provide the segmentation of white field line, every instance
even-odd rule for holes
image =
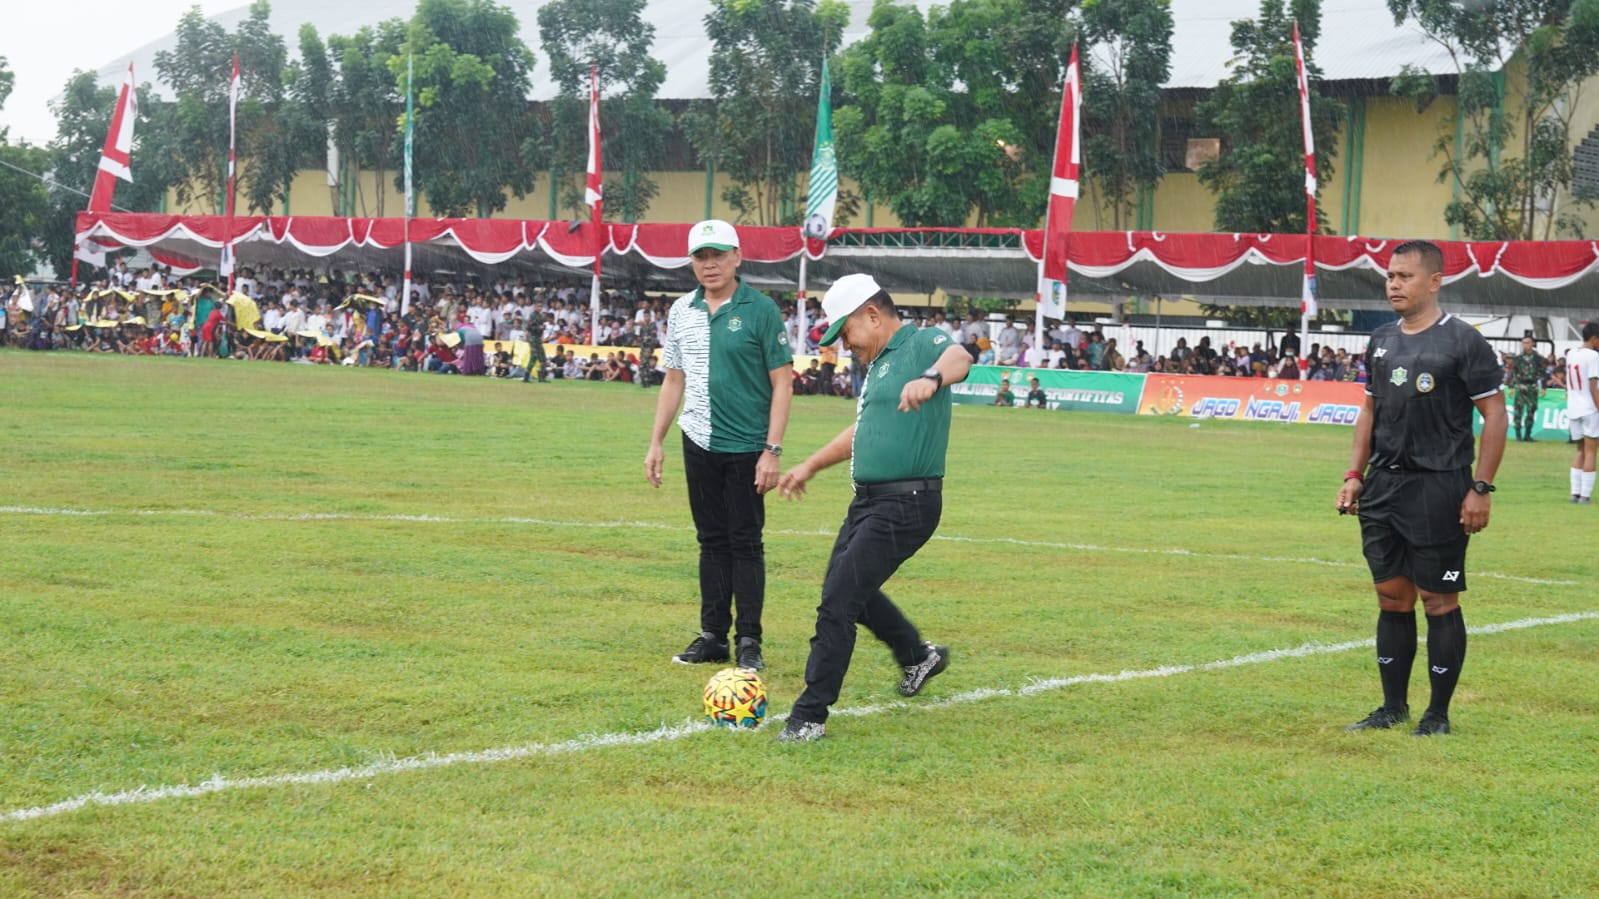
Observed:
[[[537,743],[488,750],[385,759],[354,767],[256,777],[230,778],[219,774],[197,784],[142,787],[116,793],[93,792],[44,806],[16,809],[0,813],[0,823],[20,822],[62,815],[91,806],[114,807],[242,790],[301,785],[331,784],[376,778],[385,775],[465,765],[488,764],[619,746],[638,746],[670,741],[714,729],[705,722],[691,720],[646,731],[590,735],[558,743]],[[1286,659],[1332,654],[1372,647],[1371,639],[1330,644],[1308,643],[1292,648],[1265,651],[1204,663],[1034,680],[1019,688],[981,688],[930,701],[912,703],[901,701],[837,709],[832,714],[856,718],[909,708],[936,708],[1010,697],[1024,697],[1085,684],[1115,683],[1234,668]],[[1599,610],[1470,627],[1473,636],[1599,619]],[[787,715],[775,715],[770,720],[783,721]]]
[[[249,521],[314,522],[356,521],[461,524],[507,524],[557,528],[637,529],[693,533],[693,527],[645,522],[620,520],[597,522],[566,521],[523,517],[467,518],[428,515],[323,513],[269,514],[226,513],[209,510],[96,510],[0,506],[0,514],[75,517],[118,516],[143,517],[215,517]],[[1304,557],[1261,556],[1231,553],[1196,551],[1180,548],[1122,547],[1079,543],[1025,540],[1006,537],[973,537],[935,534],[932,540],[976,544],[997,544],[1078,552],[1139,554],[1266,563],[1279,563],[1365,569],[1363,563]],[[1537,578],[1492,572],[1472,571],[1470,576],[1546,586],[1578,586],[1578,581]],[[812,536],[832,538],[836,532],[783,529],[768,529],[767,534],[782,536]]]

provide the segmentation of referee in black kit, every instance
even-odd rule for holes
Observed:
[[[910,697],[948,666],[950,648],[923,641],[917,629],[880,588],[933,535],[942,514],[942,487],[951,415],[950,385],[965,380],[972,363],[971,355],[942,330],[903,323],[890,296],[867,274],[851,274],[838,279],[825,294],[822,308],[830,323],[820,342],[824,347],[841,339],[854,355],[854,365],[869,364],[858,400],[855,423],[780,478],[779,488],[789,499],[804,495],[807,482],[821,469],[849,460],[855,493],[829,559],[805,672],[806,688],[794,704],[779,741],[810,741],[823,738],[830,707],[838,699],[853,653],[858,622],[889,647],[903,672],[897,692]]]
[[[1363,410],[1356,423],[1350,466],[1336,500],[1340,513],[1358,512],[1365,556],[1375,584],[1380,610],[1376,633],[1376,652],[1384,704],[1347,730],[1388,729],[1409,719],[1408,686],[1417,645],[1414,609],[1419,592],[1428,620],[1427,651],[1432,699],[1413,732],[1416,737],[1450,733],[1449,706],[1466,653],[1467,636],[1457,597],[1466,589],[1465,560],[1469,536],[1488,526],[1493,480],[1504,452],[1508,421],[1501,385],[1503,372],[1495,352],[1474,328],[1439,308],[1443,261],[1441,249],[1428,241],[1410,241],[1395,248],[1386,275],[1388,300],[1400,319],[1375,330],[1366,353],[1368,380]],[[1476,476],[1471,473],[1474,408],[1484,419]]]

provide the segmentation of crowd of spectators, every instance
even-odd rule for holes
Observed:
[[[593,329],[587,286],[537,283],[520,276],[484,280],[432,278],[414,283],[409,302],[402,302],[400,281],[395,274],[242,269],[230,296],[193,278],[174,278],[157,267],[133,272],[121,261],[100,281],[72,290],[62,286],[16,284],[0,311],[8,345],[118,353],[211,356],[304,363],[391,367],[410,371],[525,376],[504,343],[538,340],[553,348],[546,364],[551,378],[658,383],[663,374],[657,366],[672,297],[627,290],[602,291],[597,329]],[[1364,382],[1364,360],[1357,354],[1312,344],[1309,354],[1300,354],[1297,334],[1285,334],[1282,341],[1213,347],[1207,335],[1191,348],[1182,337],[1168,353],[1154,357],[1139,340],[1126,349],[1096,325],[1084,331],[1071,319],[1050,323],[1043,352],[1034,352],[1030,322],[999,321],[974,309],[961,320],[941,310],[906,313],[918,327],[940,329],[968,348],[977,364],[1058,369],[1165,373]],[[810,303],[802,332],[795,302],[779,300],[797,355],[815,355],[794,369],[796,393],[853,397],[859,389],[846,352],[816,346],[823,329],[818,305]],[[605,352],[577,353],[573,347],[616,348]],[[480,362],[472,354],[476,345],[488,347]]]

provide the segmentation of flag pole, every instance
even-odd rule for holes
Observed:
[[[1081,100],[1081,80],[1077,45],[1073,43],[1066,74],[1049,190],[1049,196],[1035,299],[1036,315],[1033,355],[1040,355],[1043,347],[1045,291],[1059,285],[1060,302],[1057,309],[1051,296],[1049,303],[1063,321],[1066,315],[1069,247],[1073,213],[1078,196],[1081,158],[1079,127]]]
[[[230,90],[230,133],[225,204],[223,247],[219,276],[227,279],[227,295],[231,295],[234,285],[234,274],[235,268],[233,226],[235,207],[236,148],[236,112],[240,90],[240,73],[238,55],[234,54]]]
[[[599,328],[598,322],[600,302],[602,255],[606,242],[602,226],[603,178],[601,136],[599,122],[597,64],[591,64],[591,95],[589,115],[589,150],[585,189],[585,203],[591,207],[591,221],[594,232],[594,256],[590,295],[591,341],[597,339]]]
[[[810,240],[820,241],[825,254],[827,239],[831,233],[838,191],[838,170],[831,123],[831,84],[827,60],[824,55],[821,68],[815,138],[811,168],[807,186],[807,206],[805,219],[801,227],[801,247],[797,303],[797,351],[804,352],[807,348],[807,270]]]
[[[404,186],[405,190],[403,234],[404,246],[404,272],[400,310],[402,315],[408,314],[410,298],[412,291],[412,244],[409,238],[411,219],[414,214],[414,203],[412,158],[414,127],[413,82],[413,54],[407,55],[406,108],[404,147]]]
[[[1300,359],[1303,360],[1308,347],[1308,331],[1310,318],[1317,314],[1318,306],[1314,240],[1318,228],[1316,204],[1317,185],[1311,114],[1308,90],[1308,82],[1299,28],[1296,20],[1292,30],[1295,52],[1304,148],[1306,201],[1307,207],[1306,240],[1300,328]]]

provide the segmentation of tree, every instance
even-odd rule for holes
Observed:
[[[57,121],[56,135],[49,145],[49,167],[54,183],[49,190],[49,212],[42,235],[45,256],[60,278],[70,272],[77,213],[87,207],[120,88],[100,85],[94,73],[79,70],[70,77],[59,100],[51,105]],[[144,212],[159,210],[167,191],[182,176],[164,143],[169,131],[158,123],[171,111],[155,101],[153,89],[146,83],[138,88],[139,102],[131,159],[133,182],[118,182],[113,208]]]
[[[1173,22],[1169,0],[1085,0],[1078,15],[1084,61],[1105,60],[1103,68],[1091,63],[1083,67],[1084,167],[1110,207],[1113,230],[1131,228],[1137,191],[1153,188],[1164,172],[1161,160],[1158,113],[1161,87],[1169,76]]]
[[[447,217],[473,216],[486,217],[505,208],[508,189],[520,199],[534,187],[533,169],[522,156],[532,132],[527,97],[534,56],[521,39],[515,13],[489,0],[421,0],[409,25],[403,53],[389,60],[390,71],[403,91],[406,75],[406,54],[414,54],[415,83],[417,88],[413,156],[415,186],[426,194],[432,208]]]
[[[1433,153],[1444,158],[1438,181],[1453,183],[1459,195],[1444,208],[1444,219],[1471,239],[1518,240],[1545,239],[1558,235],[1582,237],[1582,219],[1561,211],[1563,202],[1590,207],[1598,197],[1574,191],[1575,169],[1570,146],[1579,85],[1599,71],[1599,4],[1591,0],[1499,0],[1493,3],[1459,4],[1433,0],[1388,0],[1396,23],[1411,19],[1452,53],[1459,74],[1454,115],[1441,124]],[[1436,95],[1436,86],[1429,75],[1408,68],[1393,84],[1394,93],[1424,101]],[[1525,66],[1525,79],[1508,79],[1504,75],[1517,57]]]
[[[834,126],[841,172],[854,178],[870,196],[887,204],[904,225],[912,227],[962,227],[974,207],[980,208],[979,222],[1012,191],[1023,135],[1013,124],[999,118],[984,118],[974,123],[959,115],[965,105],[951,87],[956,78],[948,55],[934,53],[935,35],[917,7],[880,1],[867,21],[872,33],[844,52],[839,70],[846,103],[834,110]]]
[[[684,117],[683,125],[698,153],[736,182],[722,195],[745,222],[763,225],[797,224],[801,214],[796,195],[798,172],[808,171],[814,135],[815,112],[821,62],[837,44],[850,15],[847,3],[835,0],[712,0],[712,11],[705,19],[706,36],[711,40],[710,79],[711,102],[695,103]]]
[[[1031,227],[1041,222],[1046,208],[1063,81],[1077,27],[1066,17],[1072,3],[1067,0],[953,0],[944,11],[935,6],[927,16],[935,54],[953,73],[952,122],[967,137],[970,174],[984,185],[973,198],[979,222],[999,226]],[[992,160],[990,147],[1003,150],[1005,160]]]
[[[1308,78],[1314,83],[1319,72],[1312,59],[1320,23],[1319,0],[1262,0],[1258,19],[1233,22],[1231,41],[1237,53],[1235,73],[1219,83],[1209,98],[1195,108],[1200,127],[1223,138],[1219,157],[1201,166],[1198,179],[1216,195],[1215,221],[1218,231],[1303,234],[1306,230],[1305,171],[1297,75],[1291,32],[1296,19],[1300,26]],[[1326,184],[1331,174],[1336,132],[1341,116],[1339,103],[1319,96],[1313,85],[1310,94],[1318,183]]]
[[[552,104],[552,159],[558,183],[566,185],[561,198],[564,208],[577,215],[585,209],[580,184],[563,174],[584,170],[588,143],[587,120],[590,66],[597,67],[601,96],[602,160],[623,172],[621,180],[606,183],[604,210],[629,222],[643,217],[658,191],[657,183],[645,174],[660,158],[659,150],[673,125],[671,115],[656,104],[655,96],[666,75],[665,65],[649,55],[656,28],[641,19],[646,0],[553,0],[538,11],[541,41],[560,94]]]
[[[241,94],[237,116],[237,174],[239,209],[267,214],[286,197],[293,178],[316,153],[308,147],[285,103],[285,79],[289,74],[285,40],[270,31],[270,3],[256,0],[232,36],[194,7],[181,17],[175,33],[176,47],[156,54],[155,67],[176,96],[175,113],[167,125],[171,130],[171,149],[183,175],[174,189],[180,205],[199,197],[214,203],[219,213],[225,206],[229,128],[229,95],[233,58],[238,55],[241,77]]]
[[[369,206],[364,196],[359,197],[360,215],[385,215],[388,169],[401,156],[400,123],[404,107],[404,79],[396,80],[390,61],[400,59],[408,25],[401,19],[389,19],[373,27],[362,27],[351,37],[330,36],[327,43],[331,63],[336,72],[329,99],[335,145],[340,153],[341,164],[375,172],[376,195]]]
[[[38,235],[42,233],[48,205],[44,183],[34,175],[45,171],[49,163],[47,150],[26,144],[12,145],[9,140],[9,129],[0,129],[0,162],[7,164],[0,168],[0,206],[5,212],[0,218],[0,275],[30,274],[39,259]],[[14,87],[14,76],[5,57],[0,56],[0,109]]]

